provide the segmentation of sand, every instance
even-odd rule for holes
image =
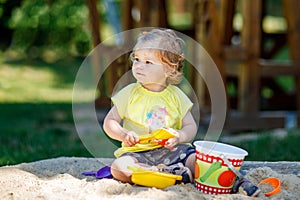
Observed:
[[[234,200],[243,199],[261,199],[246,196],[241,190],[238,194],[218,195],[207,195],[197,191],[193,184],[187,184],[175,185],[162,190],[161,189],[141,187],[135,185],[125,184],[113,179],[103,179],[99,180],[92,177],[81,176],[81,172],[90,171],[99,169],[105,165],[110,165],[113,159],[106,159],[67,157],[56,158],[11,166],[0,167],[0,200],[13,199],[49,199],[53,200],[81,199],[112,199],[116,200],[137,199],[174,200],[178,199],[183,200],[190,199],[194,200],[205,199]],[[247,170],[247,178],[256,184],[261,180],[268,177],[277,177],[281,182],[281,192],[265,199],[300,199],[300,178],[294,174],[281,174],[268,167],[259,167]]]

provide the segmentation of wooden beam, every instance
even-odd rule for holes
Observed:
[[[273,114],[268,116],[259,114],[256,116],[246,116],[244,115],[230,116],[226,119],[224,127],[225,130],[233,131],[250,130],[260,130],[278,128],[284,128],[285,126],[285,115],[283,114]]]
[[[242,62],[240,61],[245,61],[247,58],[247,49],[245,47],[237,46],[224,46],[223,53],[223,57],[226,61],[230,60],[237,61]]]
[[[260,60],[258,64],[261,69],[261,77],[269,77],[288,76],[293,76],[293,77],[297,76],[300,72],[300,68],[295,66],[295,64],[289,61],[287,62],[281,62],[268,60]]]
[[[261,59],[258,61],[258,65],[260,69],[260,76],[261,78],[266,77],[270,77],[287,76],[291,76],[295,77],[296,76],[300,73],[300,68],[296,67],[294,63],[290,61],[279,61],[265,60]],[[240,66],[238,65],[236,59],[233,63],[228,62],[227,64],[226,71],[226,75],[232,77],[237,77],[239,74],[239,68]]]

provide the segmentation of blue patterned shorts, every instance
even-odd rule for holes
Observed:
[[[180,162],[184,164],[185,165],[186,160],[191,154],[195,153],[195,149],[192,145],[188,144],[179,144],[172,150],[162,147],[160,148],[148,151],[140,152],[128,152],[123,154],[122,156],[130,156],[135,158],[138,162],[153,166],[155,166],[159,164],[172,165]]]

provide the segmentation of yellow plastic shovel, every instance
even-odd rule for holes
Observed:
[[[182,176],[168,173],[159,172],[146,170],[142,168],[138,167],[129,166],[128,168],[133,171],[131,179],[133,183],[137,184],[138,185],[149,187],[155,187],[161,189],[171,186],[175,184],[178,179],[178,181],[182,180]]]

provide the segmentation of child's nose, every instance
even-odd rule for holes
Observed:
[[[144,63],[139,61],[135,61],[133,64],[134,67],[137,68],[141,69],[144,68]]]

